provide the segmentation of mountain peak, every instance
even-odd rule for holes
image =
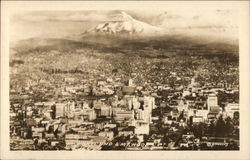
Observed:
[[[96,26],[92,29],[87,32],[90,33],[96,33],[115,34],[136,34],[145,35],[152,34],[158,32],[163,29],[160,28],[146,23],[135,19],[124,11],[121,11],[120,13],[113,16],[112,16],[111,20],[104,23],[102,23]]]
[[[125,20],[133,20],[133,19],[130,15],[123,11],[121,11],[122,18]]]
[[[124,11],[120,11],[119,13],[112,15],[111,16],[111,21],[129,21],[134,20],[134,18],[125,12]]]

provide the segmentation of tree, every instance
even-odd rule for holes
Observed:
[[[200,148],[202,150],[209,150],[210,149],[207,145],[207,143],[201,143]]]
[[[132,143],[138,143],[138,139],[139,140],[137,136],[133,136],[132,140],[131,138]]]
[[[193,133],[194,133],[195,137],[197,137],[201,139],[203,136],[205,132],[206,124],[204,123],[199,123],[198,125],[194,125],[192,129]]]
[[[231,141],[227,147],[228,150],[239,150],[239,147],[236,142],[232,141],[232,143]]]
[[[239,126],[239,112],[235,112],[234,115],[233,120],[233,124]]]
[[[223,116],[220,116],[217,121],[216,123],[215,130],[215,136],[220,136],[218,137],[225,136],[226,132],[226,124],[222,117]]]
[[[215,134],[215,126],[214,122],[211,122],[207,130],[207,134],[211,136],[214,136]]]
[[[169,138],[165,133],[162,139],[163,146],[168,146],[168,144],[170,143],[170,139]]]
[[[234,128],[232,121],[233,120],[229,117],[227,117],[225,121],[226,121],[225,126],[225,131],[227,136],[228,136],[232,135]]]
[[[38,139],[35,139],[34,142],[34,146],[37,147],[38,143]]]

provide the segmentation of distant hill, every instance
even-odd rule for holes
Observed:
[[[154,55],[158,54],[167,56],[171,55],[222,55],[226,54],[231,55],[238,56],[238,45],[219,42],[209,42],[205,40],[199,39],[192,39],[191,37],[175,36],[166,36],[150,37],[144,38],[133,36],[135,37],[126,37],[110,35],[102,36],[104,35],[94,35],[87,37],[80,40],[58,39],[46,39],[34,38],[26,40],[23,40],[11,45],[11,49],[20,54],[35,51],[47,51],[51,50],[66,51],[74,51],[77,49],[83,49],[85,48],[97,50],[102,53],[107,53],[105,52],[114,53],[134,54],[138,54],[141,56],[148,55],[146,56]]]
[[[22,40],[15,42],[11,43],[10,48],[17,52],[23,53],[24,52],[28,52],[34,50],[49,50],[53,49],[56,50],[60,50],[71,49],[76,47],[80,47],[82,44],[81,42],[67,39],[46,38],[29,38],[31,39]]]

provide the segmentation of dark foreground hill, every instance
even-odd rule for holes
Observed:
[[[40,38],[35,38],[19,41],[11,44],[11,48],[18,54],[33,53],[53,50],[62,51],[74,51],[77,49],[92,49],[97,50],[104,53],[122,53],[130,55],[136,54],[142,56],[153,57],[179,55],[187,55],[210,56],[225,56],[223,55],[232,56],[238,56],[238,47],[237,43],[228,43],[226,42],[209,40],[201,38],[176,35],[160,36],[150,37],[128,36],[102,35],[90,35],[75,39],[64,39],[48,38],[44,39]]]

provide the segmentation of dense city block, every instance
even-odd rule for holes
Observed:
[[[225,53],[205,54],[214,51],[214,49],[194,50],[202,54],[193,53],[192,48],[179,50],[178,46],[171,51],[147,47],[140,50],[131,49],[126,51],[122,49],[101,51],[92,47],[79,47],[73,50],[62,50],[53,48],[35,49],[24,52],[17,50],[11,50],[10,63],[10,150],[143,150],[239,150],[239,77],[238,58],[233,54]]]

